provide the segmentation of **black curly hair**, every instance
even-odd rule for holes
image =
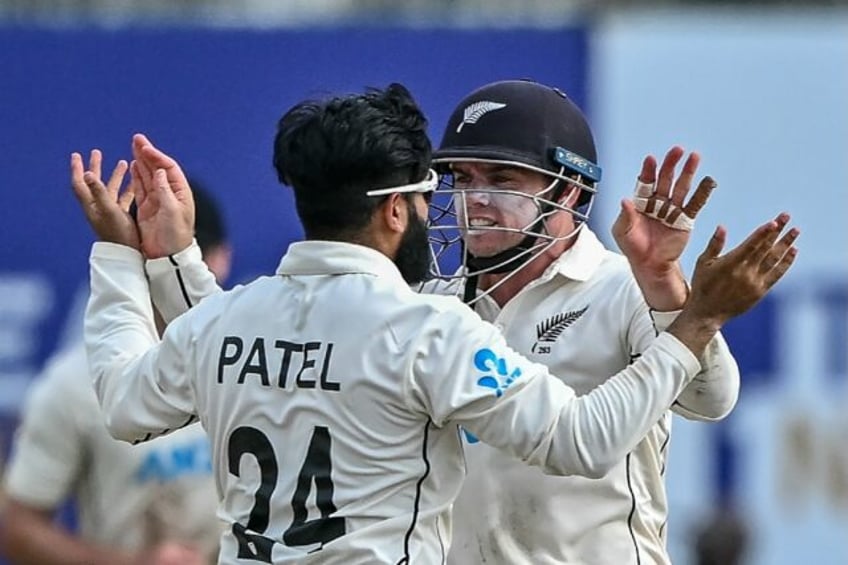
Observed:
[[[395,83],[384,89],[369,88],[364,94],[338,96],[323,100],[308,100],[298,104],[285,113],[279,121],[274,143],[273,162],[280,182],[293,188],[298,216],[302,223],[307,239],[346,239],[368,224],[375,209],[384,199],[366,196],[368,190],[418,182],[426,176],[431,163],[432,147],[426,132],[427,120],[408,90],[402,85]]]

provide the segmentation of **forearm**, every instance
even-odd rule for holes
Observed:
[[[11,501],[4,514],[3,524],[1,528],[3,554],[17,565],[133,565],[141,562],[131,552],[100,546],[76,537],[54,524],[50,516],[45,513]]]
[[[91,293],[85,320],[85,334],[89,367],[97,396],[103,411],[106,427],[115,438],[130,442],[145,441],[193,421],[193,407],[184,358],[191,344],[173,340],[160,343],[153,322],[153,317],[141,256],[124,247],[97,243],[91,252]]]
[[[200,249],[194,241],[191,246],[171,256],[146,261],[145,269],[149,280],[150,293],[154,304],[161,314],[164,321],[168,323],[208,296],[222,291],[211,272],[203,261]]]
[[[128,249],[97,242],[92,249],[91,266],[91,291],[84,324],[88,361],[95,390],[109,428],[110,417],[121,412],[123,399],[127,398],[124,368],[157,342],[152,310],[149,305],[141,255],[134,256]]]
[[[707,346],[704,353],[699,359],[702,369],[683,391],[672,407],[673,411],[688,419],[706,421],[720,420],[729,414],[737,401],[740,383],[740,377],[738,367],[721,333],[716,333]],[[679,312],[652,312],[651,317],[657,333],[664,331],[670,326],[679,314]]]
[[[738,366],[720,332],[709,343],[704,354],[700,360],[703,368],[680,395],[672,407],[673,411],[690,420],[713,421],[721,420],[731,412],[737,402],[740,384],[740,376]]]
[[[573,438],[573,448],[582,466],[582,474],[595,477],[602,476],[638,444],[666,411],[700,368],[697,359],[680,343],[670,335],[663,335],[635,362],[584,396],[575,399],[575,405],[570,409],[569,420],[559,425],[571,426],[571,433],[565,435],[565,439]]]
[[[673,335],[689,349],[694,355],[700,359],[704,356],[707,346],[719,332],[723,322],[717,319],[699,315],[690,310],[684,309],[668,327],[667,332]]]
[[[689,295],[689,288],[679,263],[677,261],[663,270],[645,269],[631,266],[634,277],[649,308],[659,311],[669,311],[680,310],[684,305]]]

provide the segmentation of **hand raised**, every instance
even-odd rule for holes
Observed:
[[[703,177],[689,201],[685,201],[700,163],[700,155],[694,152],[689,154],[679,175],[675,181],[675,169],[685,152],[681,147],[674,146],[668,151],[657,175],[657,161],[651,154],[645,158],[638,179],[636,193],[633,200],[623,200],[621,211],[612,228],[613,237],[637,274],[663,275],[676,267],[690,237],[690,232],[696,216],[706,203],[712,191],[717,185],[711,177]]]
[[[141,248],[146,257],[150,259],[162,257],[176,253],[188,247],[194,235],[195,211],[194,199],[188,182],[178,163],[172,158],[154,146],[144,135],[135,134],[132,145],[134,160],[130,169],[137,194],[137,221],[141,239]]]
[[[800,232],[797,228],[790,229],[781,237],[781,233],[789,222],[790,216],[784,212],[775,219],[759,227],[741,244],[724,255],[720,255],[726,239],[725,229],[719,227],[698,260],[694,271],[690,300],[686,308],[701,318],[720,325],[752,308],[786,273],[796,258],[798,251],[794,244]]]
[[[113,171],[107,184],[103,184],[101,177],[102,154],[100,150],[96,149],[91,151],[88,170],[84,171],[82,156],[75,152],[71,154],[70,168],[72,189],[89,223],[100,240],[120,244],[139,249],[140,239],[136,225],[129,213],[129,209],[134,197],[134,187],[131,183],[122,193],[121,188],[128,166],[126,161],[120,160]]]

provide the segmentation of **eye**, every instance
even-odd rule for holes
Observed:
[[[463,188],[469,186],[471,182],[470,176],[462,174],[454,174],[454,184],[455,188]]]
[[[518,185],[518,181],[513,176],[506,174],[497,174],[492,176],[490,182],[494,187],[505,188],[513,188]]]

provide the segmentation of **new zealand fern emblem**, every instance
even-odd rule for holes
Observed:
[[[507,106],[506,104],[488,101],[479,101],[469,105],[469,106],[464,109],[462,121],[457,128],[456,132],[459,133],[465,124],[474,124],[484,115],[492,111],[501,109]]]
[[[540,346],[541,343],[553,343],[559,338],[563,331],[575,322],[587,311],[589,306],[587,305],[583,309],[557,314],[537,324],[537,340],[530,352],[535,353],[538,346],[538,353],[550,353],[550,346]]]

